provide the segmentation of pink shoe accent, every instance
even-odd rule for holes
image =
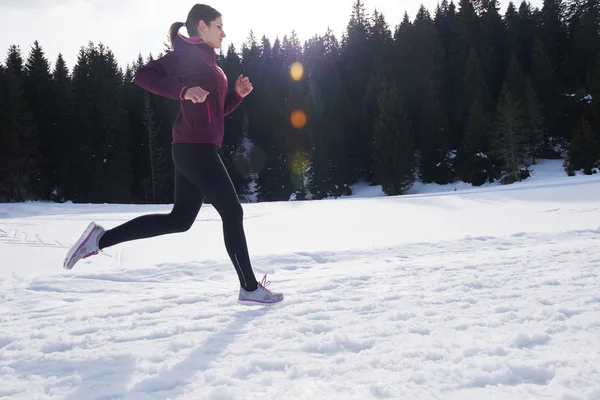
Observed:
[[[86,229],[82,235],[83,241],[80,237],[80,242],[76,248],[72,248],[68,254],[63,265],[64,269],[70,269],[74,266],[70,264],[72,264],[74,260],[79,259],[84,259],[94,255],[98,254],[100,250],[95,246],[90,247],[87,254],[80,254],[83,248],[86,248],[86,246],[89,241],[94,235],[98,236],[103,230],[103,228],[97,225],[92,222]]]
[[[69,260],[69,264],[71,261],[76,255],[79,251],[87,242],[91,236],[95,229],[96,228],[93,228],[82,242],[73,253]],[[90,256],[95,255],[91,253],[90,254],[86,254],[83,258],[86,258]]]
[[[85,259],[91,256],[99,254],[98,253],[97,249],[96,251],[94,251],[83,256],[82,259]]]
[[[283,299],[283,294],[279,293],[275,293],[266,288],[271,282],[267,280],[267,274],[265,274],[261,281],[257,283],[257,289],[251,292],[247,292],[243,287],[240,287],[240,294],[238,299],[241,303],[250,304],[275,304],[281,302]]]
[[[270,294],[272,294],[272,293],[269,289],[265,288],[272,282],[265,280],[267,279],[267,275],[266,273],[263,277],[263,279],[258,284],[259,288],[261,288]]]

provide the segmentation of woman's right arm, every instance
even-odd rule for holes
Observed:
[[[187,87],[178,81],[178,77],[189,64],[189,60],[185,59],[186,53],[182,51],[172,51],[158,59],[151,61],[137,71],[134,78],[134,83],[152,93],[175,100],[181,99],[184,92]]]

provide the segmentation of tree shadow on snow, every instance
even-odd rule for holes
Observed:
[[[239,311],[233,315],[233,320],[223,329],[211,335],[198,347],[191,352],[185,359],[174,366],[136,384],[122,399],[157,398],[163,399],[177,393],[167,393],[179,387],[181,390],[195,379],[196,375],[210,368],[211,364],[234,342],[246,324],[255,319],[264,316],[272,307],[264,307],[262,308]]]
[[[96,399],[94,400],[112,399],[117,397],[126,390],[127,385],[130,381],[135,367],[135,358],[130,355],[119,355],[106,357],[84,363],[77,369],[83,376],[77,391],[66,397],[65,400]]]
[[[34,360],[21,361],[11,366],[18,373],[22,373],[25,377],[23,381],[31,380],[32,375],[44,378],[40,385],[43,386],[46,395],[56,389],[57,381],[61,387],[68,386],[77,386],[76,391],[64,397],[65,400],[95,399],[94,400],[115,398],[125,391],[128,383],[131,379],[135,365],[135,358],[131,355],[116,355],[81,361],[71,361],[67,359],[51,357],[49,354]]]

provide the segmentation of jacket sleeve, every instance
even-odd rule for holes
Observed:
[[[187,65],[183,57],[185,54],[179,51],[172,51],[158,59],[151,61],[137,71],[134,78],[134,83],[152,93],[175,100],[179,100],[187,87],[179,82],[178,78],[184,71]]]
[[[230,113],[232,112],[240,105],[244,98],[238,94],[234,89],[233,91],[228,94],[225,100],[224,112],[224,116],[226,116]]]

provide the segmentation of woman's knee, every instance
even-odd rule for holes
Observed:
[[[189,220],[184,220],[180,221],[177,227],[179,233],[180,232],[185,232],[189,230],[192,226],[194,222],[194,219],[187,219]]]
[[[185,232],[189,230],[192,226],[195,221],[195,215],[194,217],[186,215],[171,214],[171,224],[173,232]]]
[[[240,203],[236,202],[237,203],[233,203],[226,208],[221,214],[222,219],[224,220],[237,221],[241,221],[243,218],[243,209]]]
[[[237,219],[241,220],[243,219],[244,213],[242,205],[238,202],[237,202],[233,208],[233,216]]]

